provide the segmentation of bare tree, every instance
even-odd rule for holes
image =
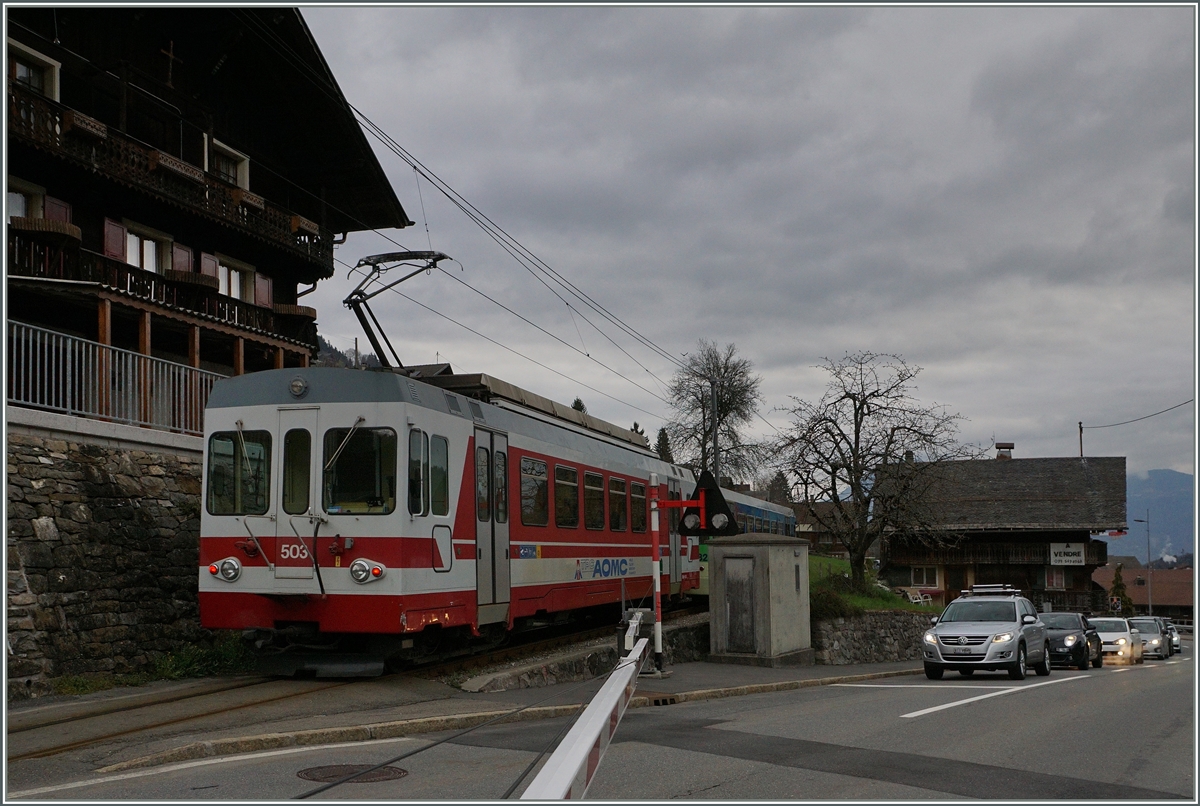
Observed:
[[[719,466],[721,474],[750,479],[758,466],[759,448],[742,433],[755,415],[762,400],[760,391],[761,377],[752,373],[752,362],[739,356],[733,343],[721,348],[702,339],[696,352],[686,356],[685,365],[675,373],[668,390],[673,414],[666,427],[676,459],[698,470],[712,470],[713,429],[713,387],[715,383],[717,399],[715,425],[719,440]]]
[[[850,554],[853,581],[859,586],[865,582],[865,558],[870,548],[886,533],[926,542],[947,540],[946,533],[929,530],[937,521],[932,492],[939,479],[938,467],[951,460],[980,457],[980,449],[957,441],[959,414],[947,413],[944,406],[923,404],[913,397],[912,381],[922,369],[908,364],[900,356],[862,351],[835,361],[825,358],[821,368],[829,374],[827,390],[816,403],[792,397],[795,405],[788,409],[792,422],[779,446],[782,464],[795,480],[804,502],[832,501],[833,507],[809,507],[818,526],[840,540]]]

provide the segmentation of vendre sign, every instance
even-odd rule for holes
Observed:
[[[1085,564],[1084,554],[1086,543],[1080,542],[1076,543],[1050,543],[1050,565],[1055,566],[1081,566]]]

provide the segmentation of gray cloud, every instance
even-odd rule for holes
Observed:
[[[968,415],[971,439],[1015,439],[1028,455],[1072,455],[1077,420],[1117,422],[1181,402],[1194,390],[1195,63],[1190,8],[330,8],[302,11],[349,99],[505,229],[602,304],[675,355],[693,348],[698,337],[734,342],[763,371],[769,421],[790,396],[820,394],[819,358],[864,348],[899,352],[923,367],[921,394]],[[390,235],[417,248],[431,243],[462,261],[460,277],[658,393],[657,383],[508,257],[425,183],[420,198],[410,168],[380,149],[381,159],[417,228]],[[448,353],[462,372],[483,369],[558,399],[582,396],[597,416],[656,427],[658,421],[532,364],[398,298],[380,302],[416,362]],[[661,402],[557,344],[443,276],[410,280],[405,292],[523,353],[637,408],[665,415]],[[1166,466],[1191,472],[1194,440],[1189,417],[1164,418],[1096,437],[1107,452],[1129,455],[1131,471]],[[339,304],[349,287],[339,276],[315,294],[326,336],[352,339],[358,327]],[[379,236],[363,233],[340,248],[344,261],[395,248]],[[606,330],[660,378],[670,377],[670,363]]]

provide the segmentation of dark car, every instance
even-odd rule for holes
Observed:
[[[1086,670],[1090,664],[1096,669],[1103,665],[1103,641],[1084,615],[1077,613],[1053,612],[1042,613],[1040,617],[1047,629],[1046,637],[1050,646],[1051,662],[1056,665],[1074,666],[1081,670]]]

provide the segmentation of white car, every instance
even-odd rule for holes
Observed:
[[[1105,656],[1126,663],[1144,663],[1143,648],[1140,632],[1125,619],[1117,617],[1092,617],[1088,619],[1102,639],[1102,649]]]

